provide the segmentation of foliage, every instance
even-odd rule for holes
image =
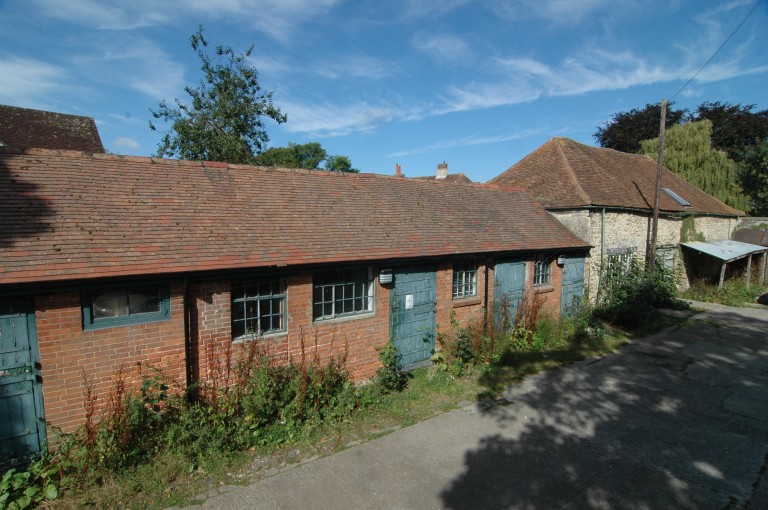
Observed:
[[[759,143],[745,149],[742,159],[738,165],[738,174],[742,187],[749,196],[750,200],[750,211],[752,215],[760,216],[764,216],[768,215],[768,138],[765,138]]]
[[[641,141],[658,136],[661,118],[661,104],[646,104],[644,108],[617,113],[601,127],[599,127],[593,136],[598,144],[602,147],[614,149],[622,152],[635,153],[639,151]],[[681,122],[684,118],[686,110],[675,110],[671,107],[675,103],[671,102],[667,104],[666,121],[666,128],[669,128]]]
[[[680,234],[680,242],[682,243],[694,241],[698,241],[702,242],[706,240],[704,234],[696,230],[695,218],[695,214],[692,213],[683,215]]]
[[[397,349],[393,342],[389,341],[383,347],[379,349],[379,358],[382,366],[377,370],[376,377],[377,382],[385,392],[401,391],[406,387],[408,376],[401,369],[401,355],[397,353]]]
[[[320,143],[312,142],[313,143],[299,144],[289,143],[287,147],[276,147],[270,148],[254,158],[253,162],[255,165],[290,168],[318,169],[322,161],[326,159],[327,155],[326,150],[322,147]]]
[[[722,289],[715,284],[710,284],[704,281],[697,281],[688,289],[683,294],[683,298],[699,301],[722,304],[728,306],[741,306],[754,303],[762,295],[768,293],[768,286],[755,285],[753,282],[748,288],[744,279],[732,279],[724,282]]]
[[[253,163],[257,165],[290,168],[320,169],[320,163],[324,162],[323,168],[328,171],[357,173],[360,171],[353,168],[349,157],[341,155],[328,155],[325,149],[317,141],[305,144],[299,144],[289,143],[288,147],[277,147],[268,149],[254,158]]]
[[[342,155],[333,155],[326,158],[324,166],[325,170],[330,171],[336,172],[359,173],[359,169],[353,168],[350,158],[346,156]]]
[[[712,147],[726,152],[731,159],[736,162],[743,161],[746,149],[768,138],[768,110],[753,112],[755,105],[746,105],[715,102],[703,102],[690,117],[690,120],[710,120],[713,126],[712,139]]]
[[[186,86],[185,91],[190,97],[190,103],[186,104],[177,98],[172,105],[164,100],[160,102],[157,110],[150,110],[153,118],[170,124],[170,128],[164,133],[156,154],[161,157],[174,157],[191,160],[219,161],[233,163],[251,163],[254,157],[263,151],[269,139],[263,121],[264,116],[281,124],[288,119],[272,101],[272,92],[263,91],[258,82],[258,71],[248,63],[254,47],[249,47],[243,54],[236,54],[232,48],[227,46],[216,46],[214,59],[207,52],[208,43],[201,25],[190,40],[192,48],[200,59],[203,77],[197,87]],[[150,121],[150,129],[157,130],[154,123]]]
[[[736,165],[725,152],[712,148],[710,141],[713,131],[712,121],[707,120],[689,122],[673,127],[666,132],[663,162],[665,167],[682,177],[687,181],[732,207],[743,210],[749,208],[749,200],[743,193],[738,181]],[[656,157],[658,150],[658,137],[642,141],[639,153]]]
[[[602,276],[601,281],[602,288],[594,312],[596,317],[617,326],[629,329],[635,329],[641,326],[652,318],[657,308],[668,308],[679,309],[687,307],[677,296],[677,289],[672,271],[666,268],[658,262],[652,275],[642,269],[640,263],[632,259],[629,269],[623,273]]]
[[[47,457],[43,457],[32,462],[25,471],[18,471],[14,468],[7,470],[0,480],[0,510],[21,510],[34,507],[46,500],[53,500],[59,497],[59,488],[62,484],[62,479],[60,475],[60,468]]]

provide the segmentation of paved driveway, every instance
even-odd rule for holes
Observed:
[[[245,487],[226,487],[203,502],[201,508],[321,508],[346,509],[389,508],[412,509],[551,508],[596,509],[731,508],[768,509],[768,500],[768,473],[768,309],[713,308],[695,316],[688,326],[642,339],[612,355],[527,379],[523,385],[509,389],[502,404],[484,409],[474,404],[325,458],[279,470]]]

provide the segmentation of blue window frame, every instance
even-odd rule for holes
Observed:
[[[317,321],[352,315],[368,313],[373,311],[373,274],[371,268],[354,268],[344,270],[319,273],[314,274],[313,291],[313,319]]]
[[[285,331],[285,303],[286,297],[284,280],[276,279],[251,282],[245,284],[233,285],[231,292],[232,306],[231,310],[232,322],[232,336],[233,340]]]
[[[170,294],[168,285],[138,285],[136,286],[114,287],[95,289],[84,294],[82,302],[83,322],[84,329],[96,329],[170,320]]]

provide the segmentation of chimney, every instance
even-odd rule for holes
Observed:
[[[436,179],[444,179],[447,177],[448,173],[448,166],[446,162],[445,161],[442,163],[438,163],[437,168]]]
[[[401,166],[400,164],[396,164],[396,171],[395,176],[402,177],[403,175],[401,172]]]

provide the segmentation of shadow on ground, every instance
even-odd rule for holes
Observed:
[[[525,383],[508,391],[505,397],[510,403],[484,410],[484,419],[498,420],[504,432],[481,438],[476,448],[465,454],[465,471],[446,485],[440,496],[445,506],[454,509],[499,508],[650,508],[746,508],[768,455],[768,396],[765,382],[768,375],[768,315],[746,317],[737,311],[710,312],[687,327],[649,337],[623,349],[621,354],[527,379]]]

